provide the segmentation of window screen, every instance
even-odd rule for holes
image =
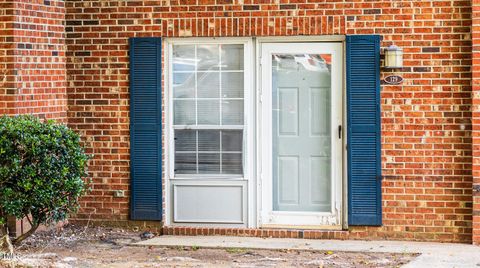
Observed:
[[[173,82],[173,119],[175,154],[175,174],[243,174],[244,110],[244,46],[240,44],[204,44],[200,45],[173,45],[172,74]]]

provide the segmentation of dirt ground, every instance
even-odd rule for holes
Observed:
[[[145,233],[115,228],[69,226],[61,229],[39,232],[35,234],[17,247],[13,258],[3,258],[0,262],[0,267],[57,267],[61,268],[74,267],[339,267],[343,268],[352,267],[399,267],[411,261],[416,255],[412,254],[366,253],[318,251],[270,250],[255,250],[231,248],[221,249],[213,249],[193,247],[166,248],[129,246],[128,243],[141,240]],[[151,232],[147,233],[147,237],[152,236]]]

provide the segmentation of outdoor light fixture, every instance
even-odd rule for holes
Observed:
[[[384,68],[392,69],[399,68],[403,68],[403,49],[398,47],[395,45],[390,45],[390,46],[384,49],[384,56],[385,54],[384,62]]]

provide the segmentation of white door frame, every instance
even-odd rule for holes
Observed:
[[[342,158],[342,151],[343,139],[338,137],[338,126],[343,126],[343,63],[343,44],[334,42],[324,43],[317,42],[313,43],[302,42],[278,43],[273,41],[257,44],[258,74],[259,95],[258,100],[258,115],[257,119],[258,133],[257,138],[259,179],[258,184],[259,188],[257,197],[258,211],[257,223],[259,227],[276,227],[342,229],[342,192],[343,185],[342,178],[343,169]],[[270,56],[272,52],[279,53],[309,53],[313,54],[326,53],[332,54],[332,79],[331,83],[332,111],[331,117],[332,159],[331,169],[332,173],[332,210],[328,212],[298,212],[272,211],[272,155],[272,133],[271,66]]]

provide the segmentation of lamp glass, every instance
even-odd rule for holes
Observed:
[[[388,68],[402,68],[403,66],[403,52],[401,49],[397,48],[398,49],[386,49],[385,52],[385,67]]]

